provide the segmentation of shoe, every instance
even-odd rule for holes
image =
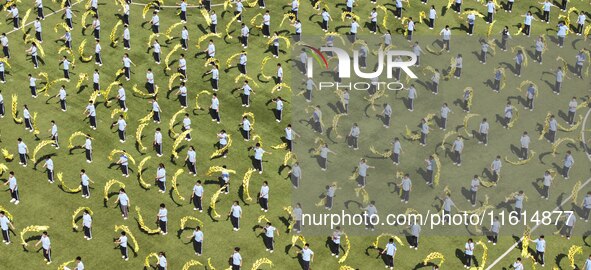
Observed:
[[[17,200],[13,203],[16,205],[17,205],[21,202],[18,200]]]

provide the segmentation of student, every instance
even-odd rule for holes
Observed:
[[[188,49],[189,36],[189,32],[186,26],[183,26],[183,28],[181,31],[181,46],[183,50],[187,51]]]
[[[501,45],[500,47],[502,51],[507,51],[507,40],[511,38],[511,37],[508,26],[504,26],[503,30],[501,32]],[[512,5],[513,2],[510,2],[513,0],[509,0],[508,5]]]
[[[210,32],[215,34],[216,32],[217,34],[217,13],[216,15],[215,11],[211,10],[210,13]]]
[[[191,130],[191,120],[188,113],[185,113],[185,114],[184,118],[182,122],[183,126],[182,131],[184,132],[188,130]],[[185,136],[185,140],[187,141],[191,141],[192,140],[190,132]]]
[[[159,252],[158,256],[158,260],[157,269],[160,270],[167,270],[167,261],[166,256],[164,252]]]
[[[521,261],[521,258],[517,258],[515,262],[512,265],[513,269],[516,270],[524,270],[524,267]]]
[[[40,244],[42,244],[42,248],[44,259],[45,260],[47,265],[51,264],[52,260],[51,259],[51,242],[49,237],[47,231],[44,231],[41,236],[40,240],[35,244],[35,248],[36,247]]]
[[[240,40],[244,49],[247,49],[248,47],[248,40],[250,31],[247,25],[243,23],[241,25],[240,34],[241,32]],[[240,3],[242,2],[237,2]]]
[[[152,31],[154,34],[158,34],[159,32],[160,19],[158,15],[158,11],[154,11],[151,19],[149,22],[151,26]]]
[[[492,179],[495,183],[496,182],[499,180],[501,167],[502,167],[501,156],[499,155],[497,155],[495,159],[492,162],[490,166],[490,170],[492,171]]]
[[[273,103],[274,101],[276,104],[274,111],[275,115],[275,119],[277,123],[281,122],[282,118],[283,107],[284,107],[282,98],[279,95],[277,98],[273,99]]]
[[[36,82],[37,78],[33,77],[32,74],[29,73],[28,76],[29,82],[29,86],[31,94],[33,98],[36,98],[37,96]]]
[[[360,134],[360,129],[357,124],[358,123],[353,123],[353,125],[347,137],[349,138],[348,142],[348,146],[349,148],[353,148],[353,150],[358,150],[359,148],[358,141]]]
[[[148,93],[153,95],[155,90],[154,77],[154,75],[151,68],[149,68],[146,73],[146,88],[148,92]],[[178,92],[177,90],[177,94],[178,96]],[[180,92],[180,89],[179,90]]]
[[[450,52],[450,42],[451,32],[449,26],[450,25],[446,25],[444,29],[441,30],[439,34],[442,36],[443,45],[443,49],[444,49],[448,52]]]
[[[495,12],[496,14],[496,7],[495,3],[491,0],[489,0],[485,5],[487,8],[487,15],[486,20],[487,24],[489,24],[493,22],[493,17]]]
[[[38,58],[38,50],[37,46],[35,42],[31,42],[31,47],[25,51],[29,54],[31,55],[31,59],[34,66],[34,69],[36,69],[39,67]]]
[[[127,2],[127,1],[122,5],[123,11],[122,21],[124,25],[125,26],[130,24],[129,20],[130,14],[130,2]]]
[[[131,34],[129,31],[129,24],[124,24],[123,27],[123,48],[126,50],[131,50]]]
[[[279,231],[274,227],[272,226],[271,222],[267,222],[265,227],[263,228],[264,232],[264,237],[263,235],[264,242],[266,249],[266,251],[268,251],[273,254],[274,248],[274,237],[275,231],[279,236]]]
[[[479,175],[474,175],[471,181],[470,188],[470,201],[472,205],[472,207],[474,207],[476,206],[476,202],[477,192],[480,185],[480,180],[478,176]]]
[[[27,165],[28,157],[27,159],[28,153],[28,148],[21,138],[18,138],[17,141],[17,145],[19,157],[19,164],[23,166],[24,167],[28,166]]]
[[[260,143],[256,143],[255,147],[253,148],[254,154],[254,169],[257,170],[261,175],[263,172],[263,156],[265,153],[270,154],[272,153],[266,151],[262,148]]]
[[[127,112],[127,107],[125,103],[126,98],[127,100],[127,96],[125,93],[125,88],[123,88],[123,84],[121,83],[119,84],[119,88],[117,91],[117,100],[119,103],[119,107],[125,112]]]
[[[237,68],[240,73],[242,74],[246,74],[246,68],[248,60],[247,57],[246,52],[243,50],[240,55],[239,58],[239,63],[237,64]]]
[[[293,37],[296,42],[300,42],[301,41],[302,31],[302,24],[300,20],[296,19],[294,23],[292,25],[295,29],[294,28],[295,33],[293,36]]]
[[[128,82],[130,80],[131,72],[131,65],[134,64],[129,57],[127,53],[125,53],[122,59],[123,66],[124,70],[125,77]]]
[[[212,89],[214,92],[218,91],[219,76],[219,72],[218,67],[216,64],[212,64],[212,69],[206,73],[206,75],[210,74],[212,75],[210,81]]]
[[[88,104],[85,109],[84,114],[89,118],[90,128],[94,130],[96,130],[97,126],[96,115],[96,109],[94,105],[92,100],[89,100]]]
[[[525,14],[527,15],[523,15],[520,17],[525,17],[524,22],[523,31],[522,31],[524,35],[530,36],[531,28],[532,21],[537,21],[532,14],[531,11],[529,11]]]
[[[20,21],[18,8],[17,8],[16,4],[12,4],[12,5],[8,7],[8,12],[9,12],[6,17],[10,16],[12,17],[13,25],[13,30],[18,30],[20,27],[19,21]],[[8,3],[7,4],[8,6]]]
[[[504,119],[503,128],[509,128],[509,123],[511,122],[513,115],[513,106],[512,106],[510,101],[509,100],[504,108]]]
[[[520,138],[520,144],[521,146],[520,151],[520,155],[519,160],[527,160],[529,155],[528,156],[529,150],[529,145],[531,141],[531,140],[527,132],[525,130]]]
[[[243,116],[240,124],[241,128],[241,132],[244,139],[244,141],[249,141],[250,139],[251,124],[247,117],[248,116]]]
[[[296,161],[292,166],[290,171],[289,172],[289,176],[291,180],[291,183],[295,189],[299,188],[300,186],[300,182],[302,179],[302,168],[300,168],[300,163]]]
[[[451,224],[451,208],[452,206],[455,207],[455,203],[451,200],[450,194],[448,192],[442,200],[442,208],[444,224],[447,222],[449,224]]]
[[[587,18],[585,14],[582,12],[580,12],[577,18],[577,25],[576,30],[575,32],[577,36],[581,36],[583,32],[585,22]]]
[[[515,68],[515,72],[514,75],[518,77],[521,77],[521,70],[522,64],[524,61],[524,55],[522,50],[518,50],[518,51],[514,59],[516,64]]]
[[[573,212],[573,214],[568,215],[565,221],[564,226],[564,234],[561,233],[561,237],[567,236],[565,237],[567,238],[565,239],[570,240],[572,232],[574,228],[576,221],[576,217]],[[574,209],[570,210],[574,212]]]
[[[215,45],[212,39],[210,39],[208,45],[208,46],[204,51],[206,54],[206,59],[209,58],[214,58],[215,56],[216,48],[215,50]]]
[[[127,124],[124,118],[124,115],[120,113],[118,121],[114,123],[113,122],[112,127],[117,126],[118,128],[117,130],[120,142],[123,143],[125,143],[126,139],[126,128]]]
[[[455,59],[455,69],[454,78],[459,79],[460,79],[463,65],[463,59],[462,54],[458,54]]]
[[[248,80],[245,80],[243,85],[242,88],[243,92],[241,96],[242,103],[242,107],[247,107],[247,109],[250,105],[250,95],[255,93],[253,89],[250,87],[248,83],[249,83]]]
[[[543,12],[542,21],[544,21],[548,24],[549,24],[550,12],[551,7],[556,6],[549,1],[550,0],[545,0],[543,3],[541,2],[538,3],[541,4],[543,9]]]
[[[130,206],[130,200],[125,191],[122,187],[119,191],[119,193],[117,199],[115,203],[119,203],[119,204],[123,219],[126,220],[127,220],[128,216],[128,210]]]
[[[488,50],[490,46],[487,41],[482,41],[481,44],[480,62],[480,63],[485,64],[486,64],[486,62]]]
[[[186,0],[182,0],[179,4],[180,11],[179,16],[182,23],[185,24],[187,20],[187,5]]]
[[[309,243],[306,243],[301,251],[297,252],[301,254],[302,262],[302,266],[303,270],[311,270],[310,265],[313,261],[314,257],[314,253],[309,247]]]
[[[390,126],[391,119],[392,113],[392,107],[388,103],[384,104],[384,110],[382,111],[383,119],[383,125],[385,128],[389,128]]]
[[[567,150],[566,154],[564,158],[562,171],[562,175],[566,181],[567,180],[569,179],[569,174],[570,170],[574,164],[575,162],[570,150]]]
[[[217,93],[213,93],[211,99],[211,106],[210,104],[209,109],[211,116],[211,121],[214,121],[218,123],[218,124],[222,121],[220,118],[220,101],[218,98],[218,97]],[[216,86],[217,88],[217,84],[216,82]]]
[[[293,130],[291,124],[288,124],[286,128],[285,129],[285,138],[287,142],[287,150],[291,152],[293,152],[293,144],[294,136],[299,137],[301,136]]]
[[[414,110],[414,101],[418,96],[416,89],[414,85],[412,83],[408,89],[409,92],[408,93],[407,100],[408,98],[408,110],[411,112],[415,111]]]
[[[158,65],[160,64],[161,56],[161,48],[160,44],[159,44],[157,39],[155,39],[152,44],[153,53],[153,57],[156,64]]]
[[[82,193],[82,197],[88,199],[90,196],[90,191],[89,182],[95,183],[87,176],[87,175],[85,170],[83,168],[80,172],[81,183]]]
[[[59,149],[59,143],[58,132],[58,128],[54,120],[51,120],[50,124],[51,126],[50,133],[51,141],[52,139],[55,143],[52,145],[57,149]]]
[[[11,196],[10,204],[11,203],[15,203],[13,204],[18,205],[20,202],[19,190],[18,187],[17,180],[13,171],[12,170],[9,174],[8,181],[4,183],[4,186],[8,185]]]
[[[160,163],[157,169],[155,181],[157,186],[158,186],[160,194],[161,193],[166,193],[166,171],[165,167],[163,163]]]
[[[93,75],[93,90],[95,91],[99,91],[100,89],[100,74],[98,70],[99,69],[95,69]]]
[[[467,35],[472,36],[474,31],[474,25],[476,17],[474,13],[471,13],[467,15],[467,20],[468,24]]]
[[[377,167],[373,166],[369,166],[367,163],[365,158],[362,158],[358,164],[357,169],[358,174],[359,176],[357,180],[358,184],[357,182],[358,187],[360,187],[364,188],[366,185],[367,173],[367,169],[374,169]]]
[[[239,252],[240,252],[240,248],[239,247],[235,247],[234,249],[234,253],[230,256],[231,266],[231,270],[240,270],[242,266],[243,262],[242,258]]]
[[[491,241],[495,246],[497,243],[500,230],[500,226],[501,226],[498,216],[495,216],[492,223],[490,231],[491,233],[489,241],[488,239],[489,244]]]
[[[59,90],[57,94],[53,97],[57,97],[59,99],[60,107],[63,112],[66,112],[67,110],[67,105],[66,101],[67,93],[65,89],[65,85],[62,85]]]
[[[319,155],[320,161],[320,166],[322,171],[326,171],[327,169],[327,163],[328,155],[329,153],[336,154],[336,153],[328,148],[328,144],[325,143],[325,144],[320,147]]]
[[[548,125],[549,126],[548,133],[548,142],[553,143],[554,143],[558,126],[558,123],[555,118],[554,115],[550,115],[550,117]]]
[[[364,217],[365,225],[365,229],[368,230],[374,231],[375,229],[374,223],[375,224],[377,224],[378,220],[378,211],[375,205],[375,201],[371,200],[369,203],[365,208],[362,208]]]
[[[53,161],[49,155],[48,157],[46,157],[44,165],[43,163],[43,168],[45,168],[47,173],[48,182],[51,184],[54,183],[54,165]]]
[[[541,198],[545,198],[547,201],[549,198],[549,191],[551,184],[552,186],[553,178],[549,171],[545,171],[544,173],[543,180],[543,185],[542,194]]]
[[[589,220],[590,215],[591,211],[591,191],[588,191],[586,195],[583,200],[582,206],[583,210],[583,216],[582,216],[579,218],[586,221],[584,222],[588,222]]]
[[[329,21],[333,19],[332,18],[328,11],[327,12],[326,8],[323,8],[321,14],[322,20],[321,27],[324,32],[328,32],[329,26]]]
[[[410,193],[412,189],[412,182],[410,178],[408,173],[406,173],[402,179],[402,181],[400,185],[400,189],[402,190],[401,202],[403,202],[406,204],[408,203],[410,195]]]
[[[433,183],[433,178],[434,174],[433,172],[435,168],[436,165],[434,159],[432,155],[430,155],[425,159],[424,160],[426,168],[426,177],[425,177],[427,181],[426,184],[428,185],[432,185]]]
[[[479,126],[479,139],[478,144],[484,144],[486,147],[488,143],[488,136],[490,128],[490,126],[488,122],[487,123],[487,118],[483,118],[483,119]]]
[[[242,215],[242,210],[240,206],[238,201],[234,201],[228,214],[228,217],[229,215],[233,227],[233,231],[238,231],[240,228],[240,219]]]
[[[163,137],[160,128],[156,128],[156,131],[155,131],[153,144],[154,148],[156,151],[156,155],[159,157],[163,156],[162,155],[162,151]]]
[[[2,242],[7,245],[11,244],[9,226],[14,232],[15,228],[13,224],[6,215],[5,211],[0,211],[0,228],[2,232],[3,239]]]
[[[570,126],[573,126],[575,123],[575,116],[578,105],[578,101],[577,103],[576,97],[573,96],[571,100],[568,104],[568,122]]]
[[[292,217],[294,221],[294,224],[293,229],[296,234],[298,234],[301,232],[302,228],[302,217],[303,213],[301,208],[301,204],[297,202],[293,209],[292,213]]]
[[[98,41],[101,37],[101,22],[98,17],[98,15],[95,15],[91,17],[93,17],[92,26],[92,34],[94,35],[94,39]]]
[[[357,34],[359,26],[360,28],[359,24],[355,18],[353,18],[351,23],[350,26],[350,31],[349,33],[351,41],[353,42],[357,40],[356,36]]]
[[[332,209],[333,205],[333,203],[337,187],[336,188],[336,184],[333,184],[329,186],[326,186],[326,192],[325,209],[330,211]]]
[[[259,192],[259,202],[261,206],[261,211],[268,212],[268,208],[269,190],[268,182],[266,181],[264,181]]]
[[[181,78],[181,81],[186,82],[187,80],[187,71],[186,73],[187,63],[185,57],[184,59],[184,54],[180,54],[178,62],[178,66],[177,71],[183,75]]]
[[[340,228],[340,226],[337,226],[335,231],[334,231],[332,235],[331,256],[335,256],[337,258],[339,257],[340,249],[340,243],[342,232]]]
[[[201,256],[203,252],[202,251],[204,236],[200,226],[196,226],[195,230],[193,231],[192,235],[191,235],[186,238],[191,239],[192,239],[194,251],[195,251],[195,255],[200,256]]]
[[[564,73],[562,69],[562,67],[558,67],[556,72],[555,75],[555,84],[553,89],[553,93],[557,95],[559,95],[564,77]]]
[[[119,245],[119,247],[122,257],[125,261],[128,261],[129,257],[128,256],[128,246],[127,248],[128,243],[128,239],[125,231],[122,231],[120,236],[115,242],[115,244]]]
[[[269,10],[266,10],[264,14],[263,15],[263,20],[262,31],[263,37],[268,38],[271,36],[270,33],[270,22],[271,18]],[[265,1],[263,0],[259,0],[259,2],[261,1]],[[278,43],[277,46],[278,48]]]
[[[193,201],[194,206],[193,210],[195,211],[199,210],[199,212],[203,212],[202,201],[204,190],[202,185],[201,180],[197,180],[193,188],[191,196],[191,200]]]
[[[191,145],[188,150],[187,153],[187,157],[185,158],[185,162],[189,171],[189,175],[190,174],[194,176],[198,175],[197,174],[196,163],[196,152],[193,146]]]
[[[0,62],[0,83],[4,84],[5,82],[6,84],[5,71],[5,66],[3,62]],[[4,113],[4,111],[2,111],[2,116]],[[2,106],[2,110],[4,110],[4,106],[3,108]],[[3,106],[3,104],[1,105]]]
[[[427,137],[431,129],[428,125],[425,119],[423,118],[424,119],[421,119],[420,129],[421,127],[420,136],[420,143],[418,143],[422,146],[426,146],[427,144]]]
[[[97,39],[95,42],[95,64],[101,66],[102,66],[103,63],[102,62],[101,52],[102,48],[100,44],[100,40]]]
[[[69,83],[70,79],[69,72],[71,62],[70,64],[70,62],[65,55],[63,58],[59,63],[58,65],[63,65],[63,76]]]
[[[152,108],[153,116],[152,116],[154,123],[159,124],[160,124],[161,119],[160,116],[161,109],[157,101],[157,96],[154,96],[153,100],[149,102],[152,104]]]
[[[167,220],[168,211],[166,208],[164,203],[161,203],[160,206],[159,210],[157,215],[158,225],[161,231],[159,232],[163,235],[167,235],[168,231],[167,230]]]
[[[545,265],[545,260],[544,255],[546,247],[546,242],[544,238],[544,235],[540,235],[538,239],[532,240],[530,239],[531,242],[536,243],[536,253],[534,259],[534,264],[540,263],[543,268]]]
[[[452,145],[452,150],[455,155],[455,160],[453,160],[453,165],[460,166],[462,162],[461,155],[463,151],[464,145],[463,139],[459,136],[458,136]]]
[[[92,223],[93,221],[91,216],[88,210],[86,209],[85,209],[82,216],[83,230],[84,234],[84,238],[87,240],[91,240],[92,238]]]
[[[314,109],[312,116],[313,126],[312,124],[313,131],[321,134],[322,136],[323,132],[322,113],[318,104]],[[347,114],[348,108],[348,97],[347,99],[343,99],[343,105],[345,109],[345,115]],[[343,96],[344,98],[346,93],[347,97],[348,95],[346,91]]]
[[[220,150],[224,148],[228,145],[229,140],[229,136],[226,132],[225,130],[221,130],[217,135],[218,141],[217,146],[218,150]],[[226,148],[221,154],[223,158],[227,158],[228,149]]]
[[[432,87],[432,93],[435,95],[437,95],[439,91],[439,85],[441,77],[441,75],[438,69],[435,69],[434,72],[433,76],[431,77]]]
[[[27,130],[32,133],[34,130],[34,129],[32,125],[31,113],[30,112],[27,105],[25,104],[23,107],[23,116],[25,124],[25,130]]]
[[[471,263],[474,256],[474,249],[475,247],[472,238],[469,238],[467,243],[465,245],[465,253],[464,251],[465,257],[465,262],[464,266],[467,270],[468,269],[471,267]]]
[[[386,254],[386,268],[394,269],[394,257],[396,254],[396,245],[394,242],[394,238],[390,238],[390,240],[388,240],[388,243],[384,249],[381,254],[383,255]]]
[[[421,230],[421,226],[417,223],[415,222],[414,221],[410,227],[410,234],[411,241],[410,246],[411,250],[413,248],[416,250],[418,250],[419,238]]]
[[[71,7],[70,5],[66,5],[65,12],[64,10],[64,15],[65,21],[67,25],[70,29],[71,30],[73,29],[73,25],[72,21],[73,17],[77,17],[76,16],[71,9]]]
[[[530,111],[533,111],[534,105],[534,100],[537,95],[537,90],[533,84],[530,84],[530,85],[527,90],[526,97],[526,108],[529,108]]]
[[[513,199],[515,204],[515,211],[511,212],[512,216],[517,218],[517,220],[521,220],[521,214],[523,210],[523,203],[525,198],[524,191],[521,190],[517,193],[519,194],[514,195]]]
[[[393,143],[392,141],[393,146],[392,155],[392,160],[394,165],[399,165],[400,161],[400,155],[402,151],[402,149],[400,141],[398,137],[395,137]]]
[[[85,143],[83,147],[84,147],[85,151],[86,162],[88,163],[92,163],[92,136],[91,138],[90,134],[86,134],[85,139]]]
[[[557,27],[558,27],[557,33],[558,41],[558,46],[561,48],[563,48],[564,43],[566,36],[568,32],[572,32],[569,30],[569,26],[566,25],[562,22],[560,22]]]
[[[222,165],[222,169],[220,179],[221,177],[221,187],[225,187],[223,193],[227,195],[229,193],[230,175],[226,165]]]

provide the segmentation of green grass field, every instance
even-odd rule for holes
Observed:
[[[345,197],[361,203],[361,198],[354,197],[354,183],[347,180],[359,158],[366,156],[370,164],[382,169],[371,174],[367,190],[371,198],[377,200],[380,213],[405,211],[388,182],[400,182],[393,176],[396,171],[410,172],[415,186],[409,207],[421,212],[437,209],[434,197],[442,194],[444,185],[449,187],[460,210],[472,209],[460,193],[473,174],[480,174],[497,154],[517,160],[509,145],[518,145],[520,132],[528,130],[536,156],[527,165],[513,166],[505,162],[499,186],[488,189],[481,187],[479,201],[487,194],[498,210],[508,209],[506,205],[498,205],[507,195],[519,189],[524,189],[529,198],[525,209],[552,210],[569,196],[575,181],[585,182],[589,178],[588,159],[582,144],[563,144],[553,158],[551,144],[536,140],[547,111],[554,113],[561,124],[566,125],[559,111],[565,112],[571,95],[577,96],[580,102],[588,97],[589,80],[570,79],[565,82],[561,96],[553,95],[547,82],[554,84],[553,72],[559,64],[555,59],[560,55],[572,66],[576,50],[587,47],[587,41],[569,34],[565,50],[558,50],[551,39],[544,66],[531,61],[519,80],[507,71],[506,87],[497,95],[484,83],[493,77],[493,71],[501,61],[513,65],[513,53],[497,51],[482,68],[471,51],[478,51],[477,38],[486,34],[488,25],[477,19],[474,37],[467,38],[459,26],[465,21],[452,12],[441,13],[444,2],[435,3],[439,16],[434,31],[419,23],[415,34],[425,51],[421,68],[416,68],[419,79],[414,82],[419,93],[414,112],[408,112],[402,102],[405,92],[379,99],[377,105],[388,101],[394,109],[391,129],[384,130],[371,109],[366,109],[365,92],[352,93],[352,110],[359,112],[339,121],[339,133],[345,135],[352,122],[361,122],[363,134],[359,153],[350,150],[334,138],[334,130],[323,137],[339,155],[332,159],[327,173],[321,174],[312,156],[299,153],[313,147],[314,134],[300,123],[309,116],[304,110],[310,105],[322,105],[325,123],[329,126],[335,113],[329,107],[338,100],[334,93],[315,93],[314,103],[308,104],[299,95],[291,61],[293,45],[287,49],[283,41],[281,58],[271,60],[263,66],[265,75],[274,75],[276,63],[283,63],[293,94],[284,89],[280,95],[287,100],[284,122],[274,122],[269,101],[279,93],[271,93],[274,83],[262,77],[260,61],[271,54],[259,30],[252,27],[248,51],[248,73],[257,83],[250,108],[239,107],[240,81],[234,83],[238,69],[227,67],[226,60],[243,49],[238,42],[239,22],[228,27],[233,37],[214,38],[221,67],[220,97],[222,124],[212,123],[206,111],[195,109],[195,94],[210,88],[204,53],[206,41],[195,47],[197,40],[208,32],[205,20],[197,8],[190,8],[187,26],[190,32],[190,48],[185,54],[188,62],[189,113],[193,122],[193,140],[179,145],[179,159],[171,159],[173,139],[168,132],[170,118],[181,108],[174,94],[179,84],[178,80],[168,87],[180,50],[170,57],[171,72],[153,61],[147,45],[151,32],[142,15],[143,6],[138,2],[131,5],[131,51],[123,50],[121,25],[115,34],[120,37],[117,46],[109,46],[109,34],[117,22],[121,7],[110,1],[100,3],[103,67],[81,62],[76,48],[86,38],[85,56],[92,55],[94,42],[90,28],[82,30],[85,1],[74,5],[73,51],[76,55],[76,65],[66,86],[68,91],[68,112],[61,112],[57,99],[41,95],[36,99],[30,98],[26,74],[48,73],[49,82],[62,77],[62,71],[58,69],[61,28],[55,33],[53,27],[62,21],[62,10],[43,21],[45,55],[40,69],[34,70],[23,42],[26,33],[33,35],[31,25],[10,33],[11,21],[3,22],[0,29],[8,34],[12,56],[6,84],[1,87],[7,114],[0,122],[1,146],[16,156],[13,161],[2,161],[19,179],[21,202],[18,206],[8,203],[10,196],[5,192],[0,205],[14,215],[13,245],[0,247],[2,269],[52,269],[81,255],[88,269],[141,269],[149,253],[163,251],[167,252],[170,269],[179,269],[192,258],[206,265],[209,257],[215,269],[225,269],[234,246],[241,246],[245,269],[264,256],[272,261],[275,269],[299,269],[297,247],[291,248],[291,235],[287,234],[285,207],[304,197],[304,211],[322,212],[314,206],[326,183],[338,181],[340,186],[335,209],[358,213],[344,206]],[[403,138],[405,124],[414,130],[421,117],[438,112],[442,102],[448,102],[453,112],[448,127],[462,126],[464,114],[454,102],[468,85],[475,89],[473,112],[482,115],[470,120],[470,128],[475,129],[481,116],[487,116],[491,124],[490,144],[486,148],[467,138],[463,166],[456,168],[438,147],[445,133],[434,129],[425,148]],[[127,143],[119,143],[115,129],[109,129],[111,112],[118,107],[114,99],[109,105],[101,95],[97,100],[98,130],[91,131],[82,113],[92,92],[92,81],[85,81],[80,89],[75,89],[79,74],[87,73],[91,80],[93,69],[100,68],[102,90],[115,80],[125,51],[135,63],[131,82],[119,77],[128,94]],[[399,246],[396,261],[397,269],[417,269],[430,252],[441,252],[445,257],[444,269],[460,269],[463,244],[472,228],[428,232],[424,227],[419,251]],[[47,146],[38,153],[37,160],[52,154],[56,172],[62,172],[67,186],[76,186],[79,170],[84,168],[94,183],[89,200],[63,191],[58,183],[48,184],[41,163],[25,168],[18,165],[16,139],[22,137],[32,153],[40,140],[48,139],[51,119],[58,123],[61,145],[59,151]],[[345,264],[357,269],[376,269],[384,266],[375,249],[370,248],[377,235],[356,231],[360,228],[344,228],[350,235],[350,252],[345,262],[340,265],[325,246],[326,235],[306,233],[302,232],[316,254],[312,269],[338,269]],[[251,164],[248,149],[255,143],[241,141],[238,125],[244,112],[251,112],[257,117],[253,133],[259,135],[267,152],[264,175],[252,174],[249,192],[254,198],[263,180],[270,181],[270,212],[262,213],[255,201],[245,201],[240,183]],[[159,194],[154,186],[147,190],[138,185],[137,165],[144,157],[152,156],[144,167],[143,178],[152,184],[158,162],[163,162],[167,168],[169,192],[172,175],[181,167],[189,144],[198,152],[198,178],[189,176],[186,171],[177,178],[178,190],[187,200],[181,201],[174,192]],[[221,218],[193,211],[188,199],[195,179],[205,182],[204,205],[209,205],[211,196],[218,188],[217,175],[205,176],[208,167],[225,165],[238,172],[232,176],[230,195],[220,195],[216,209]],[[303,189],[293,196],[286,170],[279,170],[286,150],[270,149],[282,142],[283,130],[291,119],[302,138],[296,145],[299,160],[304,164],[306,181],[315,181],[315,185],[303,183]],[[579,267],[590,252],[588,223],[578,220],[573,238],[569,241],[548,232],[547,267],[570,268],[566,255],[571,245],[583,246],[583,253],[576,256]],[[134,139],[138,121],[151,111],[149,100],[132,92],[134,84],[144,92],[145,71],[152,67],[159,89],[159,103],[163,110],[161,125],[150,123],[143,131],[142,143],[149,149],[141,152]],[[540,200],[533,182],[542,176],[543,170],[559,166],[567,148],[573,152],[576,163],[568,182],[557,176],[550,201]],[[426,65],[446,70],[452,55],[464,53],[464,72],[462,80],[442,81],[439,96],[431,95],[422,83],[431,77],[420,71]],[[103,187],[111,178],[124,182],[132,203],[130,219],[123,221],[111,195],[106,208],[103,202]],[[48,225],[54,263],[45,267],[41,252],[33,246],[38,233],[26,233],[27,249],[20,245],[20,231],[30,225]],[[536,13],[539,6],[520,1],[515,4],[513,13],[498,12],[493,31],[495,38],[505,24],[515,34],[526,10]],[[440,154],[443,167],[440,187],[428,188],[422,183],[417,170],[424,168],[423,159],[432,152]],[[139,227],[134,206],[139,206],[146,225],[153,229],[159,203],[167,204],[170,233],[166,236],[145,234]],[[122,260],[112,240],[118,236],[114,225],[128,225],[140,247],[127,262]],[[31,112],[37,112],[38,137],[25,131],[23,124],[15,124],[10,115],[12,94],[18,95],[18,110],[22,116],[22,104],[27,104]],[[205,237],[203,257],[195,256],[187,236],[196,223],[189,222],[186,230],[180,231],[180,218],[190,215],[202,220]],[[82,232],[72,231],[72,213],[80,206],[90,207],[94,213],[93,240],[85,241]],[[368,150],[372,144],[382,153],[394,135],[401,138],[405,151],[402,164],[396,168],[386,159],[378,158]],[[86,164],[82,149],[68,150],[68,137],[78,130],[93,135],[94,163]],[[281,232],[275,243],[276,253],[265,253],[257,220],[263,213]],[[452,52],[440,56],[425,52],[445,23],[453,27]],[[523,232],[523,225],[510,232],[504,227],[498,245],[488,245],[487,265],[503,254]],[[524,79],[533,81],[540,87],[534,112],[525,111],[516,101],[524,95],[515,89]],[[279,27],[284,12],[289,10],[288,3],[266,1],[272,16],[271,30],[287,36],[294,31],[287,20]],[[308,1],[302,1],[300,11],[305,35],[323,35],[318,23],[321,19]],[[125,179],[107,157],[113,149],[124,149],[136,160],[136,165],[131,164],[132,176]],[[554,8],[550,25],[534,22],[532,38],[514,38],[510,46],[521,44],[530,52],[534,35],[543,34],[554,37],[558,11]],[[228,158],[210,159],[219,129],[224,129],[234,137]],[[512,129],[506,130],[493,120],[501,113],[507,98],[519,109],[519,119]],[[340,13],[344,2],[326,1],[332,16],[331,28],[344,35],[348,30],[349,21],[341,22]],[[225,215],[235,199],[243,205],[242,229],[235,233]],[[219,20],[218,31],[223,37],[233,16],[232,7],[225,11],[221,2],[214,1]],[[165,133],[164,157],[158,158],[149,146],[157,126]],[[162,33],[179,21],[176,8],[164,8],[160,13]],[[163,47],[163,59],[179,41],[180,31],[178,26],[172,33],[175,38],[167,42],[163,34],[158,38]],[[420,11],[428,12],[428,8],[413,0],[410,7],[405,4],[404,16],[418,17]],[[364,24],[372,5],[363,1],[354,10]],[[515,249],[491,269],[507,267],[521,252]],[[255,7],[245,9],[243,22],[250,24],[251,18],[264,11]],[[400,36],[402,25],[389,14],[388,29]],[[45,14],[60,10],[59,4],[45,1]],[[559,132],[558,137],[579,138],[581,128],[571,132]],[[463,7],[487,11],[479,2],[469,1]],[[18,3],[22,18],[33,3]],[[378,229],[402,236],[403,227]],[[584,11],[588,6],[585,2],[574,1],[568,4]],[[201,96],[198,101],[201,107],[209,106],[209,97]],[[179,134],[181,117],[177,117],[173,130]],[[57,94],[59,83],[49,88],[49,95]],[[482,234],[470,235],[476,241],[486,239]],[[396,40],[397,47],[405,48],[407,42]],[[578,205],[588,186],[579,191]],[[481,261],[482,249],[477,247],[476,258]],[[391,11],[393,4],[379,2]],[[576,112],[584,116],[587,107]],[[528,260],[525,269],[534,269]],[[33,9],[27,23],[36,15]],[[73,145],[84,142],[79,137]],[[360,34],[368,34],[365,27]]]

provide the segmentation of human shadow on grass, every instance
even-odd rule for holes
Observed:
[[[37,165],[42,162],[45,162],[47,158],[50,158],[58,155],[55,153],[50,153],[52,154],[47,154],[40,157],[33,163],[33,169],[36,170],[37,170]],[[45,170],[44,168],[43,170]]]
[[[37,248],[37,249],[32,252],[40,253],[38,252],[42,251],[42,247],[40,247],[38,248],[33,244],[28,244],[26,245],[22,245],[23,251],[26,252],[31,252],[27,247],[31,246],[29,247]],[[25,243],[34,242],[36,242],[40,240],[41,239],[41,235],[34,235],[36,236],[32,236],[25,239],[24,240]]]
[[[108,193],[106,198],[107,199],[103,198],[103,204],[104,208],[109,208],[108,203],[108,202],[111,197],[119,194],[119,191],[113,191]],[[118,202],[113,208],[118,208],[119,204]]]

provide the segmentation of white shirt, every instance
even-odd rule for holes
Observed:
[[[263,198],[268,199],[269,197],[269,187],[264,185],[263,185],[260,190],[260,196]]]
[[[43,249],[47,250],[50,249],[51,245],[51,242],[48,236],[42,236],[41,239],[41,241]]]
[[[241,216],[242,211],[240,206],[238,205],[233,205],[231,208],[231,212],[233,217],[238,218]]]
[[[27,151],[27,147],[25,143],[24,142],[20,142],[19,144],[18,142],[18,153],[21,154],[25,154]]]

